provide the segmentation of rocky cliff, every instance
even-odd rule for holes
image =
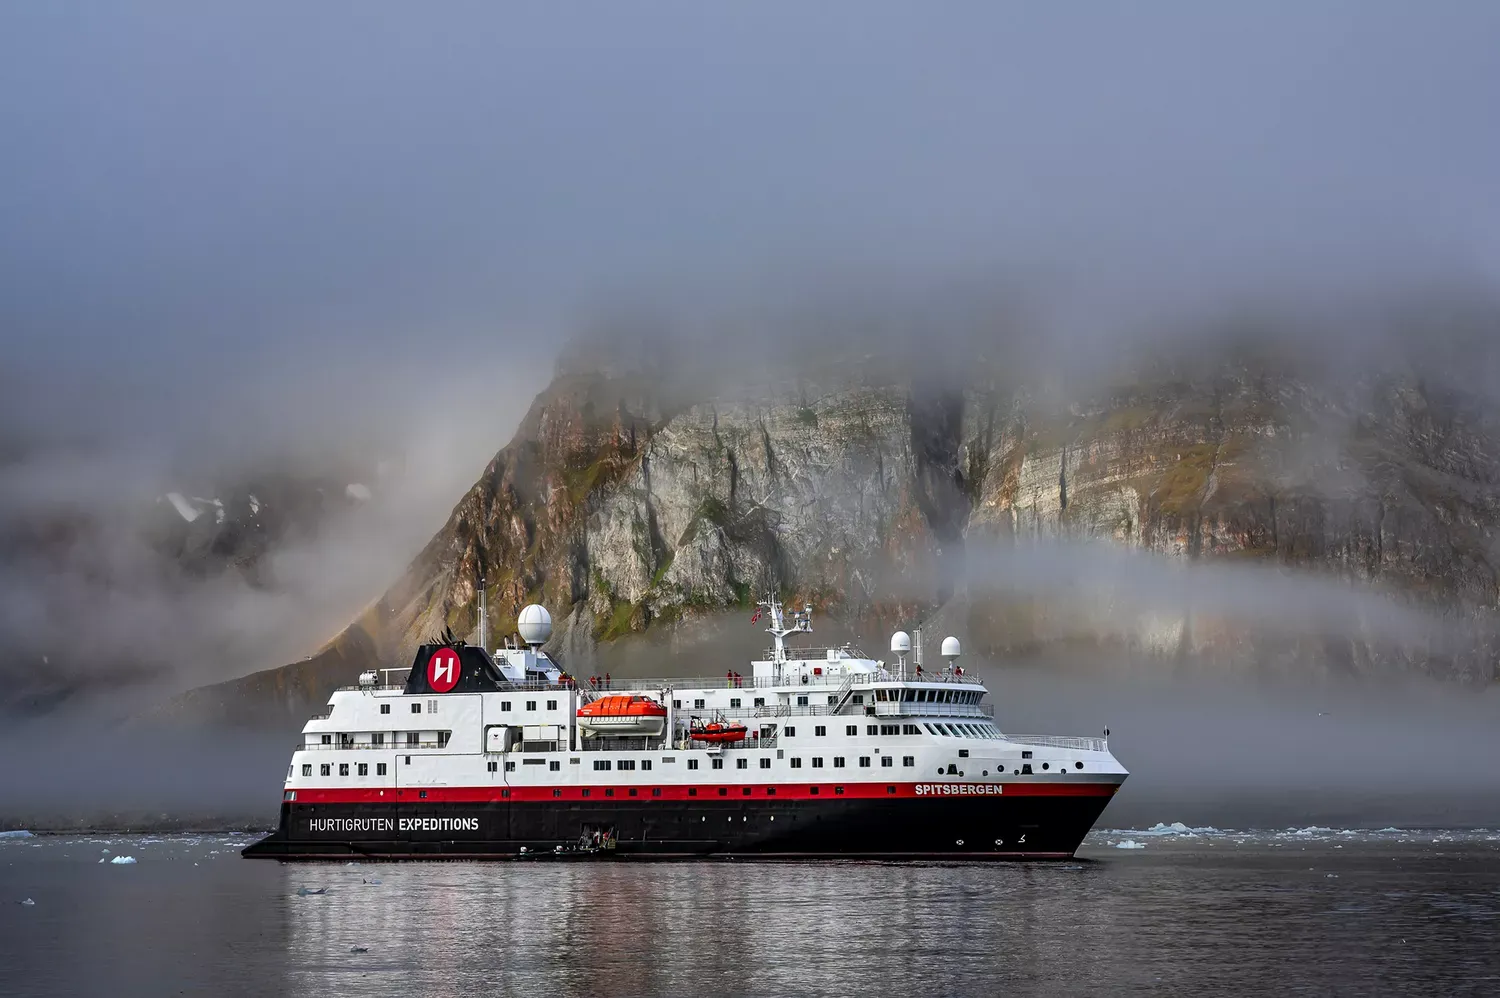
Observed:
[[[1065,640],[1118,644],[1169,659],[1210,653],[1233,665],[1360,672],[1399,668],[1486,682],[1495,671],[1488,640],[1399,642],[1361,624],[1268,637],[1236,625],[1231,611],[1204,617],[1155,606],[1149,624],[1102,617],[1098,607],[1053,591],[987,590],[982,579],[1019,542],[1092,540],[1187,562],[1263,563],[1288,568],[1468,625],[1486,622],[1497,601],[1494,543],[1500,523],[1500,433],[1492,407],[1477,394],[1439,386],[1414,370],[1318,373],[1230,350],[1212,359],[1138,366],[1121,388],[1097,379],[1084,389],[1038,388],[979,356],[958,375],[911,377],[917,366],[854,354],[787,366],[795,372],[726,379],[685,374],[680,364],[591,364],[567,358],[522,423],[407,572],[346,634],[339,647],[399,662],[421,638],[446,626],[472,631],[481,583],[500,631],[526,602],[543,601],[560,621],[554,644],[578,665],[603,644],[750,601],[771,587],[845,618],[907,621],[936,612],[980,652],[1011,653]],[[284,704],[293,713],[323,692],[309,675]],[[242,688],[257,697],[282,685],[263,677]],[[355,663],[341,650],[335,660],[343,682]]]

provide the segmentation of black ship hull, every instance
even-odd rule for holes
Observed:
[[[484,859],[613,857],[618,858],[720,858],[1061,859],[1072,856],[1107,804],[1117,786],[1101,783],[1082,793],[1049,794],[1003,793],[991,796],[755,798],[713,797],[686,800],[612,799],[283,803],[278,830],[242,851],[246,857],[291,860],[344,859]],[[591,848],[602,839],[611,849]]]

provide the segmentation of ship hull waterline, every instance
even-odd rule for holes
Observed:
[[[1109,802],[1116,786],[1099,784],[1097,792],[1008,796],[790,799],[713,796],[691,800],[622,799],[428,802],[284,802],[278,830],[243,850],[245,857],[289,860],[380,859],[562,859],[803,858],[917,860],[1070,859]],[[578,849],[580,839],[602,829],[612,834],[615,848],[600,852]]]

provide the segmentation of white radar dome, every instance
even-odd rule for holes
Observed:
[[[959,640],[956,637],[950,636],[944,639],[941,646],[941,655],[946,658],[956,658],[960,656],[961,652],[961,648]]]
[[[893,653],[900,654],[905,654],[910,652],[912,648],[912,643],[910,635],[904,631],[897,631],[892,635],[890,648]]]
[[[549,612],[540,604],[531,604],[522,608],[517,619],[517,631],[525,643],[532,646],[543,645],[552,635],[552,620]]]

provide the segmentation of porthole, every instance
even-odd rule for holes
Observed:
[[[1018,769],[1014,770],[1014,775],[1020,775],[1020,771],[1021,770]]]
[[[1043,770],[1048,770],[1050,767],[1050,763],[1045,762],[1041,765]]]
[[[1083,769],[1083,763],[1080,761],[1075,762],[1075,768],[1080,770]]]
[[[986,777],[989,775],[988,770],[984,770],[983,772],[982,770],[982,775]]]

